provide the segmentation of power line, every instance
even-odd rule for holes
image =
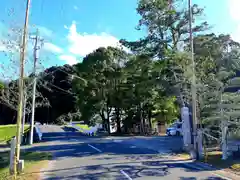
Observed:
[[[49,82],[45,81],[46,82],[48,82],[46,83],[64,92],[72,95],[76,95],[76,94],[63,89]]]
[[[59,68],[58,69],[58,70],[63,72],[72,77],[73,78],[74,77],[81,80],[85,82],[88,82],[83,78],[81,78],[81,77],[74,74],[71,74]]]

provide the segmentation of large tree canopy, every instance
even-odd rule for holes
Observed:
[[[164,114],[164,117],[171,113],[176,117],[179,111],[160,109],[159,108],[169,107],[166,103],[171,103],[175,101],[162,101],[159,99],[166,97],[165,88],[162,83],[165,81],[161,78],[161,71],[164,71],[164,64],[157,61],[154,61],[147,56],[138,55],[138,56],[131,55],[119,49],[109,47],[107,48],[100,48],[85,57],[82,63],[79,63],[76,67],[77,75],[83,78],[88,82],[84,84],[80,81],[77,78],[74,83],[75,91],[78,96],[78,103],[83,120],[88,123],[93,123],[92,121],[97,114],[110,132],[109,125],[112,122],[116,122],[118,132],[122,132],[121,123],[123,123],[125,129],[132,128],[134,124],[140,123],[143,128],[146,124],[151,127],[152,123],[152,118],[157,116],[159,114]],[[173,105],[172,107],[176,109]]]
[[[124,45],[130,48],[133,52],[161,58],[165,58],[165,54],[168,49],[175,50],[181,49],[185,41],[189,39],[189,13],[187,8],[182,6],[182,0],[139,0],[137,8],[137,12],[141,17],[138,24],[138,30],[146,29],[148,33],[146,37],[139,40],[140,41],[129,42],[123,39],[124,40],[119,41]],[[193,32],[198,33],[203,31],[209,28],[209,27],[206,21],[200,22],[193,27]],[[203,9],[196,4],[192,5],[193,15],[193,21],[195,22],[196,19],[203,14]]]

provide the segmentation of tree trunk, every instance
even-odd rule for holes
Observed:
[[[120,108],[119,107],[115,107],[116,113],[117,129],[117,133],[121,133],[121,123],[120,112]]]
[[[144,122],[142,110],[142,103],[140,103],[139,114],[140,112],[140,120],[141,124],[140,122],[141,132],[143,134],[145,134]]]
[[[151,122],[152,113],[150,109],[148,112],[148,118],[150,130],[152,131],[152,127],[153,129],[152,124],[152,120]]]
[[[110,124],[109,119],[109,115],[107,112],[107,119],[105,116],[103,110],[100,114],[101,118],[102,118],[103,124],[106,129],[104,130],[107,130],[108,134],[112,133],[110,131]]]
[[[110,123],[110,119],[108,111],[107,113],[106,123],[108,134],[112,133],[111,132]]]
[[[110,101],[109,103],[110,99],[108,95],[107,99],[106,108],[107,106],[106,110],[107,108],[106,114],[107,112],[106,123],[108,131],[108,135],[109,134],[111,133],[110,122],[110,115],[112,108],[111,110],[111,106],[109,109],[109,105]]]

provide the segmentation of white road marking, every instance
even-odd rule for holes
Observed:
[[[88,146],[94,149],[99,152],[103,152],[101,150],[89,144],[88,145]]]
[[[134,180],[125,172],[123,171],[125,170],[120,170],[121,173],[129,180]]]
[[[210,173],[221,178],[228,180],[233,180],[233,179],[223,176],[219,174],[212,172],[208,172]],[[195,166],[196,165],[183,164],[188,167],[197,169],[198,170],[203,170],[203,168]]]
[[[216,173],[210,172],[211,173],[216,176],[217,176],[226,180],[234,180],[232,179],[231,179]]]

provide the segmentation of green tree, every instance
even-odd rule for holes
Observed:
[[[148,33],[146,37],[134,42],[129,42],[125,40],[121,40],[120,42],[131,49],[135,54],[144,54],[165,61],[165,65],[166,69],[163,75],[168,83],[168,92],[172,92],[178,98],[178,102],[183,106],[189,103],[191,99],[190,96],[191,66],[191,62],[189,56],[186,52],[182,52],[189,38],[189,12],[187,7],[183,7],[181,0],[174,0],[170,1],[166,0],[140,0],[137,7],[137,11],[141,18],[138,25],[138,29],[147,29]],[[193,21],[198,20],[193,28],[193,32],[197,34],[206,30],[209,29],[208,23],[199,19],[203,13],[203,9],[196,4],[192,5],[193,17]]]
[[[189,27],[189,13],[187,7],[182,7],[182,0],[138,0],[137,12],[141,17],[138,24],[138,29],[147,29],[148,33],[146,37],[137,41],[133,42],[129,42],[125,40],[119,41],[124,45],[128,47],[134,52],[141,54],[145,54],[156,57],[165,59],[165,54],[168,49],[175,50],[181,49],[183,44],[182,43],[188,39]],[[193,27],[193,32],[197,33],[205,30],[209,28],[209,27],[206,21],[202,22],[198,18],[198,24]],[[198,7],[195,3],[192,7],[193,13],[193,21],[203,14],[203,9]]]
[[[106,48],[100,48],[86,56],[83,60],[84,61],[76,66],[77,75],[86,79],[88,83],[85,85],[77,80],[74,83],[75,91],[78,95],[78,103],[80,110],[82,114],[82,119],[89,122],[98,113],[102,119],[104,124],[106,125],[109,132],[110,132],[109,124],[110,122],[110,114],[113,108],[114,107],[110,106],[112,98],[111,94],[113,93],[114,88],[116,88],[116,82],[119,76],[120,71],[119,70],[120,64],[119,60],[123,59],[126,54],[122,51],[115,48],[110,47]]]
[[[0,90],[3,90],[4,88],[4,83],[0,81]]]
[[[195,47],[196,60],[198,69],[197,74],[199,84],[198,88],[199,98],[199,103],[201,118],[205,126],[205,130],[208,137],[211,137],[222,143],[223,155],[223,159],[227,158],[226,157],[226,142],[228,127],[234,122],[238,121],[240,115],[237,104],[239,103],[238,93],[234,92],[229,93],[230,88],[240,87],[240,82],[238,77],[234,77],[240,66],[240,48],[239,44],[231,39],[229,35],[221,35],[217,36],[212,34],[198,36],[194,41]],[[210,131],[212,127],[218,128],[217,134]]]

